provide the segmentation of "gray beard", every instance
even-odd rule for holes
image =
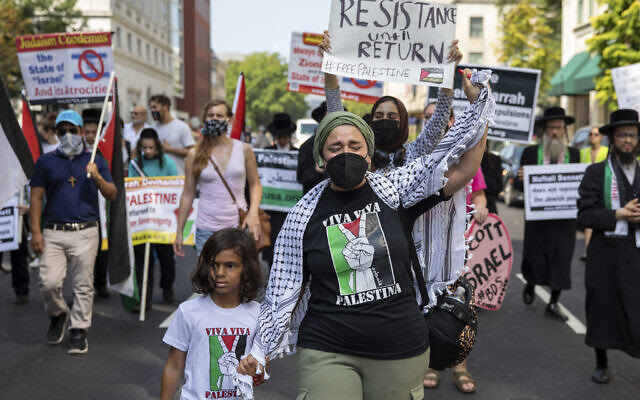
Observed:
[[[543,135],[543,148],[544,152],[548,155],[551,161],[557,162],[559,158],[565,153],[566,149],[566,145],[562,139],[557,139],[551,140],[548,135]]]

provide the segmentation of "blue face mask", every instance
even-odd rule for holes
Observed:
[[[62,136],[58,138],[60,143],[58,149],[64,154],[68,156],[76,155],[81,153],[83,149],[83,138],[79,135],[68,132]]]
[[[227,120],[219,120],[213,119],[208,121],[205,121],[204,126],[202,130],[202,134],[206,136],[211,136],[215,138],[219,137],[226,133],[228,128]]]

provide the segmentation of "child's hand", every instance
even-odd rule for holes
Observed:
[[[259,364],[252,355],[249,355],[243,359],[242,359],[237,369],[237,372],[244,375],[249,375],[255,377],[257,376],[257,371]]]
[[[265,371],[262,371],[262,373],[253,377],[253,383],[256,387],[257,386],[265,382],[265,372],[269,367],[270,360],[268,356],[267,355],[266,360]]]

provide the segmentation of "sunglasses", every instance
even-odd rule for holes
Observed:
[[[69,128],[67,129],[61,128],[56,129],[57,135],[62,136],[66,134],[67,132],[72,134],[76,134],[80,131],[76,128]]]

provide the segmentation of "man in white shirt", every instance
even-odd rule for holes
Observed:
[[[123,132],[123,138],[129,143],[131,155],[131,158],[133,158],[133,153],[136,147],[137,142],[141,131],[145,128],[150,127],[147,123],[148,116],[146,107],[140,104],[134,107],[131,112],[131,122],[124,125]]]
[[[173,159],[178,170],[179,175],[184,175],[185,171],[184,160],[190,148],[194,146],[195,142],[192,136],[190,127],[184,122],[173,117],[170,112],[171,100],[165,95],[160,94],[152,96],[149,100],[149,107],[154,121],[156,121],[153,127],[158,133],[158,135],[163,145],[163,152]]]

